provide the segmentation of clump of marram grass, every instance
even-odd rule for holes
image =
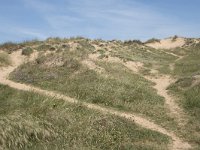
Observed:
[[[15,90],[7,86],[0,85],[0,145],[2,149],[78,149],[100,149],[104,150],[111,149],[161,149],[166,150],[170,141],[170,138],[160,133],[142,128],[137,125],[133,122],[117,117],[100,113],[86,108],[79,104],[69,104],[65,101],[47,97],[31,92],[24,92]]]
[[[29,47],[25,48],[22,50],[22,55],[29,56],[33,53],[33,49]]]
[[[0,52],[0,67],[5,66],[11,65],[11,61],[8,54],[4,52]]]

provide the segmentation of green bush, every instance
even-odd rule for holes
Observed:
[[[29,56],[33,53],[33,49],[29,47],[22,50],[22,55]]]
[[[140,40],[129,40],[124,42],[125,45],[138,44],[140,45],[143,44]]]

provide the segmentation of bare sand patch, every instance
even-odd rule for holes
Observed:
[[[146,44],[146,46],[147,46],[157,49],[171,49],[179,47],[181,47],[186,43],[184,38],[182,38],[178,37],[178,39],[177,37],[174,41],[173,38],[169,38],[160,40],[160,42],[155,42]]]

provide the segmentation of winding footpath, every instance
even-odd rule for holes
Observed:
[[[168,75],[159,75],[155,76],[145,76],[143,77],[152,82],[155,83],[154,89],[156,89],[158,94],[159,95],[165,98],[165,103],[170,111],[171,117],[175,118],[175,119],[179,125],[183,125],[186,121],[185,115],[184,112],[178,105],[175,101],[174,97],[169,94],[167,89],[170,85],[171,84],[175,82],[176,80],[172,78]],[[177,58],[174,63],[170,64],[170,69],[174,70],[174,68],[175,62],[176,62],[183,58],[183,56],[180,56],[170,52],[164,51],[162,51],[166,53],[167,54],[172,55],[177,57]]]
[[[173,133],[165,129],[151,121],[139,116],[139,115],[131,113],[123,112],[115,110],[111,108],[107,108],[93,104],[84,102],[80,102],[82,103],[81,104],[90,109],[92,109],[98,111],[102,113],[110,114],[121,117],[125,118],[134,122],[142,127],[155,131],[159,132],[168,136],[172,138],[173,141],[169,148],[169,149],[178,150],[186,150],[191,148],[191,147],[188,143],[183,141],[179,138]],[[0,83],[6,85],[19,90],[28,91],[33,91],[38,93],[44,95],[52,97],[59,99],[62,99],[70,103],[81,103],[77,100],[61,94],[57,92],[44,90],[36,87],[30,86],[25,84],[17,83],[8,79],[8,75],[13,71],[19,66],[25,62],[28,61],[34,60],[37,56],[37,54],[32,55],[31,58],[27,58],[21,55],[21,51],[17,51],[10,54],[10,56],[13,62],[13,65],[8,67],[2,68],[0,68]],[[159,94],[164,96],[164,94],[166,98],[166,93],[162,93],[162,91],[158,91]],[[166,85],[162,85],[161,89],[165,88]],[[156,87],[158,90],[158,85]]]
[[[157,94],[165,98],[165,102],[166,106],[168,109],[171,117],[175,118],[175,119],[179,125],[183,125],[185,121],[185,118],[183,116],[184,112],[183,111],[178,105],[175,101],[175,100],[169,93],[168,95],[168,91],[167,89],[169,85],[175,82],[175,80],[171,79],[170,76],[165,75],[161,76],[153,77],[145,76],[145,78],[150,81],[151,81],[156,84],[152,87],[157,90]]]

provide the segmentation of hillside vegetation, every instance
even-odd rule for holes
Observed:
[[[0,109],[2,122],[2,131],[5,131],[0,136],[0,144],[5,148],[11,148],[15,146],[19,149],[35,148],[60,149],[65,148],[80,149],[188,149],[192,148],[196,149],[200,148],[200,120],[199,116],[200,110],[200,39],[189,39],[175,36],[170,38],[161,40],[157,39],[151,39],[144,43],[138,40],[120,41],[116,40],[110,41],[85,39],[81,37],[66,39],[54,38],[50,38],[44,41],[29,41],[17,44],[13,43],[5,43],[0,46],[0,66],[2,70],[2,75],[0,74],[1,83],[9,86],[1,85],[0,88],[2,105]],[[79,104],[71,104],[63,101],[65,96],[78,100]],[[103,108],[107,110],[117,111],[118,116],[114,113],[108,114],[101,114]],[[27,86],[41,89],[40,93],[27,90]],[[58,95],[63,95],[58,98],[52,95],[44,96],[45,90]],[[137,116],[133,122],[127,117],[123,117],[129,114]],[[12,132],[4,129],[7,125]],[[91,110],[85,107],[86,104],[90,106]],[[146,124],[144,120],[148,120],[150,124]],[[98,107],[102,108],[100,111],[96,111]],[[11,65],[13,60],[18,61]],[[19,58],[24,58],[19,63]],[[19,89],[15,90],[10,87]],[[25,92],[17,90],[25,90]]]

